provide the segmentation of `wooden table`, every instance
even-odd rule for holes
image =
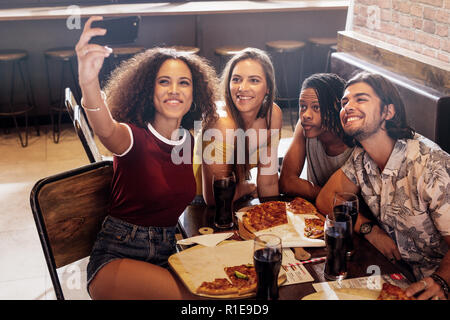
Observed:
[[[398,264],[393,264],[365,239],[355,233],[354,240],[355,253],[347,265],[348,271],[348,278],[355,278],[369,276],[373,274],[367,272],[368,266],[379,266],[381,274],[401,273],[411,281],[415,280],[411,273],[404,267]],[[214,228],[215,232],[221,232],[213,225],[215,209],[212,207],[209,208],[204,205],[192,205],[187,207],[179,219],[179,227],[184,237],[191,237],[199,234],[198,230],[202,227],[209,227]],[[289,300],[300,299],[309,294],[316,292],[311,282],[285,286],[280,287],[280,299],[285,300]],[[304,265],[314,279],[314,283],[327,281],[323,275],[325,262],[311,263]],[[234,204],[234,210],[238,210],[243,207],[260,203],[259,199],[248,199],[239,201]],[[305,248],[313,257],[321,257],[326,255],[326,248]],[[290,200],[286,198],[280,197],[279,198],[265,199],[262,202],[269,200]]]

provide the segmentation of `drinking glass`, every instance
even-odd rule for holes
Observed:
[[[346,257],[349,232],[349,227],[351,230],[351,217],[344,212],[340,212],[336,215],[330,214],[326,217],[325,226],[325,241],[327,250],[327,254],[324,273],[325,278],[332,281],[341,280],[345,279],[347,276],[347,261]]]
[[[359,211],[359,207],[358,196],[352,193],[342,192],[338,192],[340,193],[336,193],[334,199],[333,208],[337,208],[339,210],[347,210],[347,212],[351,217],[353,225],[355,225],[357,217]]]
[[[282,248],[281,239],[275,235],[267,234],[257,236],[254,240],[254,254],[253,256],[254,264],[257,276],[257,293],[256,298],[259,300],[277,300],[279,296],[278,289],[278,277],[282,260]]]
[[[352,226],[355,226],[356,221],[359,210],[359,205],[358,198],[355,194],[351,193],[341,192],[343,193],[336,193],[334,198],[333,211],[336,214],[341,212],[347,213],[351,218]],[[354,248],[352,236],[353,236],[353,231],[351,228],[349,231],[350,237],[347,244],[347,257],[351,257],[354,252]]]
[[[235,175],[232,171],[231,173],[221,174],[215,174],[212,179],[213,185],[213,191],[215,202],[215,207],[216,211],[215,214],[214,223],[217,228],[226,229],[232,227],[234,223],[233,212],[233,200],[236,188],[236,179]]]

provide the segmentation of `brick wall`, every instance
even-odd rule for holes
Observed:
[[[446,63],[450,63],[450,0],[354,0],[353,23],[353,31],[358,32],[363,34],[386,42],[436,59]]]

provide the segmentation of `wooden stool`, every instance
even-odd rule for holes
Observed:
[[[69,87],[73,88],[73,92],[77,93],[77,99],[81,99],[81,94],[79,88],[75,70],[73,65],[76,61],[76,53],[73,48],[56,48],[50,49],[44,52],[48,84],[51,122],[53,129],[53,142],[58,144],[60,136],[60,128],[62,116],[62,113],[66,110],[64,100],[64,88]],[[57,98],[54,98],[52,87],[52,83],[54,83],[51,78],[50,71],[51,63],[55,66],[60,65],[61,67],[59,84],[56,86]],[[57,112],[57,122],[54,121],[54,112]],[[57,72],[51,72],[52,76]]]
[[[219,72],[222,72],[223,69],[228,60],[234,55],[240,51],[244,50],[247,47],[241,46],[222,46],[224,47],[219,47],[215,49],[214,54],[220,57],[219,66]]]
[[[6,79],[7,74],[6,69],[11,66],[11,77],[9,82],[10,88],[6,111],[2,107],[0,110],[0,116],[5,117],[12,117],[16,129],[20,140],[21,146],[25,148],[28,144],[28,112],[35,108],[35,102],[29,74],[27,61],[28,57],[27,51],[21,50],[0,50],[0,70],[4,69],[0,74],[2,74],[2,78]],[[16,77],[17,69],[22,85],[22,89],[26,96],[26,103],[17,103],[15,98],[17,98],[15,94],[16,84]],[[24,115],[25,119],[25,136],[23,140],[19,127],[17,116],[21,115]],[[39,135],[39,128],[37,124],[36,127],[37,135]]]
[[[304,75],[304,56],[306,46],[305,42],[289,40],[291,41],[272,41],[266,43],[266,49],[272,55],[276,76],[278,96],[276,100],[281,103],[287,102],[292,130],[294,130],[298,117],[298,95]],[[294,108],[294,112],[296,115],[295,121],[292,116],[292,115],[291,104]]]
[[[337,43],[337,38],[335,37],[333,38],[319,37],[308,38],[308,41],[310,48],[309,58],[310,62],[309,64],[311,68],[310,73],[312,74],[322,72],[328,72],[328,61],[327,61],[331,46],[336,45]]]

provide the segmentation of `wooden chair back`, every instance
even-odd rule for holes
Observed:
[[[50,273],[57,298],[64,299],[56,269],[79,260],[90,255],[94,243],[103,221],[108,211],[113,170],[111,161],[101,161],[42,179],[37,182],[32,189],[30,197],[31,207],[48,267]]]

